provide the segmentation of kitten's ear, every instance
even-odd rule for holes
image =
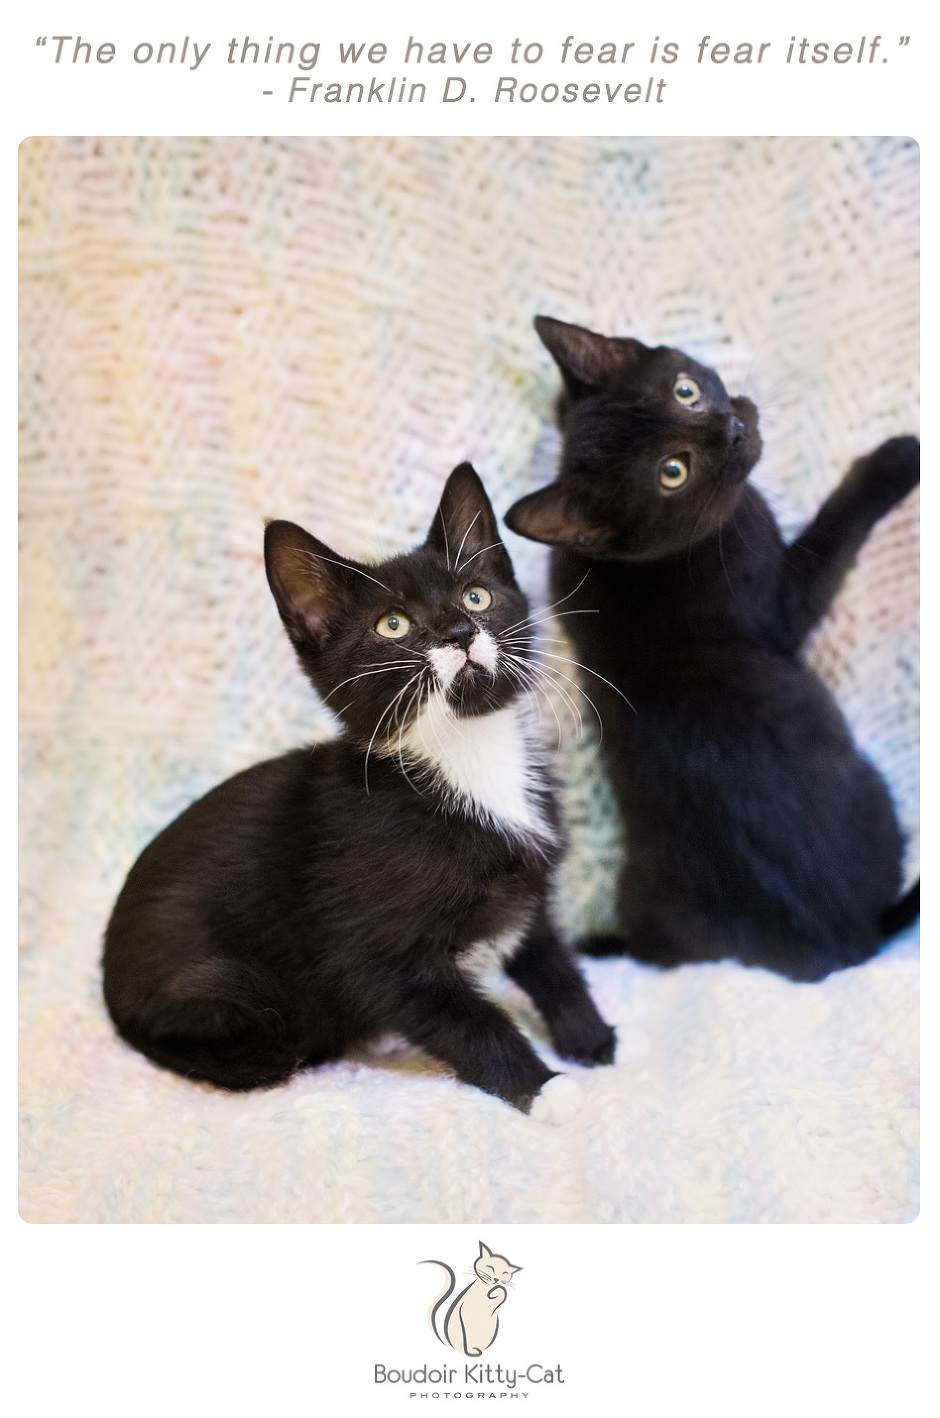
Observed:
[[[576,325],[568,324],[547,316],[536,316],[534,322],[536,331],[558,365],[569,389],[575,395],[600,386],[638,361],[639,357],[648,348],[638,341],[628,338],[609,338]]]
[[[517,1273],[521,1271],[522,1267],[516,1266],[510,1264],[508,1267],[513,1274]]]
[[[506,524],[514,532],[531,540],[545,544],[586,547],[599,546],[609,539],[608,531],[594,522],[579,489],[560,480],[518,500],[505,515]]]
[[[513,579],[511,560],[502,543],[493,509],[481,480],[469,463],[463,463],[452,472],[448,479],[425,543],[444,556],[449,567],[456,572],[472,563],[479,567],[484,558],[490,566],[495,563],[503,576]]]
[[[490,1259],[493,1253],[488,1249],[482,1241],[479,1242],[480,1248],[480,1253],[477,1259]]]
[[[323,647],[329,637],[332,616],[346,603],[352,574],[328,547],[297,525],[286,521],[272,521],[265,528],[264,551],[267,577],[285,628],[295,646]]]

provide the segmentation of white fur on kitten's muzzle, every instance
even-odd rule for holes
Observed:
[[[477,629],[467,652],[452,643],[428,651],[428,658],[441,688],[446,692],[468,660],[486,670],[491,674],[495,673],[498,657],[497,645],[492,636],[484,629]]]

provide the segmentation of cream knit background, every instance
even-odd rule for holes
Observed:
[[[295,666],[264,580],[260,540],[265,517],[295,518],[342,552],[369,556],[422,538],[449,469],[469,456],[498,508],[550,478],[557,446],[549,414],[558,378],[530,325],[538,311],[689,350],[760,404],[766,454],[755,476],[792,534],[860,451],[917,425],[917,147],[900,140],[344,140],[30,140],[21,149],[22,585],[22,1215],[40,1221],[901,1221],[916,1213],[916,931],[868,964],[808,988],[728,963],[660,975],[625,961],[593,962],[588,978],[621,1039],[617,1066],[591,1074],[584,1113],[564,1130],[544,1129],[421,1061],[375,1068],[353,1059],[256,1095],[230,1096],[159,1071],[115,1038],[100,1001],[99,941],[113,899],[138,850],[181,808],[220,779],[254,761],[333,730]],[[914,843],[917,811],[917,495],[876,530],[813,651],[864,747],[885,772]],[[577,743],[569,725],[559,759],[575,847],[560,881],[559,918],[568,932],[605,921],[618,847],[592,739]],[[542,595],[544,552],[507,534],[521,581]],[[502,997],[540,1042],[539,1026],[521,995],[502,985]]]

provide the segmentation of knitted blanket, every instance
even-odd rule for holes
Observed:
[[[580,1073],[588,1093],[581,1115],[560,1130],[540,1126],[420,1057],[379,1064],[354,1057],[254,1095],[230,1095],[159,1070],[116,1038],[101,1001],[100,936],[135,854],[186,804],[235,770],[336,729],[298,671],[264,580],[261,545],[264,518],[289,517],[347,555],[379,556],[422,539],[448,471],[472,459],[498,510],[551,477],[558,446],[550,416],[558,375],[530,326],[537,312],[686,349],[759,403],[766,453],[754,476],[792,535],[859,452],[916,427],[918,149],[899,139],[379,139],[32,139],[21,148],[22,552],[21,556],[22,1214],[31,1221],[348,1222],[905,1221],[917,1213],[917,931],[866,964],[807,987],[729,962],[660,973],[624,960],[589,962],[585,974],[620,1043],[615,1067]],[[877,527],[812,649],[813,664],[836,691],[861,746],[886,775],[910,841],[908,875],[917,874],[917,496]],[[620,845],[587,707],[583,735],[562,704],[558,759],[573,845],[558,884],[557,918],[568,935],[608,923]],[[506,534],[521,583],[544,600],[545,550]],[[549,1060],[543,1028],[523,995],[499,980],[492,987]]]

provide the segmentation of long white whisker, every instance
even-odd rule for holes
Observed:
[[[597,672],[589,667],[566,656],[561,656],[534,648],[532,653],[555,659],[561,659],[568,663],[584,670],[605,683],[619,695],[633,712],[637,712],[632,704],[619,688]]]
[[[542,609],[548,611],[552,610],[555,606],[562,604],[579,590],[584,583],[590,573],[590,567],[582,579],[572,591],[557,601]],[[525,622],[521,621],[512,626],[507,627],[507,633]]]
[[[356,662],[358,668],[363,669],[386,666],[394,666],[397,662],[386,660],[381,662]],[[410,654],[415,658],[422,659],[423,657],[416,652],[405,652]],[[399,644],[396,653],[402,653],[402,648]],[[404,665],[400,667],[406,668]]]
[[[398,757],[401,770],[408,783],[419,795],[423,796],[421,789],[416,786],[405,768],[402,751],[404,731],[412,705],[422,689],[422,684],[420,680],[410,699],[400,720],[398,746]]]
[[[549,678],[546,668],[523,661],[508,652],[504,652],[504,658],[510,671],[514,669],[518,680],[529,689],[535,689],[537,693],[544,697],[555,719],[557,731],[557,749],[560,749],[564,737],[553,699],[543,686],[546,682],[561,693],[562,688]],[[565,695],[566,705],[570,712],[572,707],[570,699]]]
[[[539,644],[548,643],[565,644],[569,643],[561,636],[548,636],[540,632],[530,636],[513,636],[505,637],[508,643],[517,644],[526,644],[533,643]]]
[[[401,702],[409,687],[417,681],[416,689],[409,703],[409,708],[412,701],[416,695],[420,693],[423,685],[425,671],[424,667],[410,679],[392,702],[391,708],[395,711],[390,721],[390,726],[397,721]]]
[[[538,729],[541,736],[543,725],[542,702],[540,697],[536,691],[531,693],[531,698],[535,705],[538,717]],[[534,689],[534,686],[526,686],[524,681],[518,676],[518,672],[516,672],[518,683],[528,690]],[[560,739],[556,743],[556,753],[560,748]],[[510,667],[511,673],[514,667]]]
[[[342,708],[337,709],[333,709],[330,711],[338,717],[341,717],[345,711],[358,701],[361,697],[361,695],[357,695],[352,701],[348,701]]]
[[[425,656],[419,652],[408,648],[400,644],[397,646],[397,653],[403,653],[416,660],[424,661]]]
[[[357,566],[318,554],[303,550],[302,554],[308,557],[323,560],[329,562],[342,568],[355,571],[372,581],[390,594],[393,594],[390,589],[386,585],[367,573]]]
[[[532,676],[527,677],[529,666],[518,657],[503,650],[501,658],[501,666],[531,699],[535,706],[538,716],[538,728],[542,729],[543,722],[542,705],[538,684]],[[560,737],[556,742],[556,752],[560,745]],[[549,706],[555,711],[549,700]]]
[[[476,557],[486,552],[502,545],[501,541],[496,541],[498,542],[482,548],[466,559],[463,564],[456,569],[459,571],[465,569]]]
[[[396,698],[392,700],[390,705],[380,715],[367,748],[364,767],[366,792],[369,796],[368,777],[368,763],[371,749],[383,721],[394,709],[399,700],[407,691],[411,684],[422,675],[423,670],[419,670],[405,685]]]
[[[603,735],[603,725],[596,707],[577,682],[553,667],[540,666],[534,667],[538,672],[547,677],[555,690],[562,695],[577,720],[579,737],[584,737],[584,726],[582,717],[576,703],[562,685],[550,676],[558,676],[574,686],[577,691],[590,703],[598,717],[602,737]]]
[[[442,756],[446,758],[446,746],[442,740],[439,728],[432,718],[431,720],[438,746]],[[461,740],[465,740],[465,736],[460,726],[458,717],[451,715],[452,726],[457,735]],[[424,727],[422,723],[421,730],[421,735],[426,745],[426,739],[424,739]]]
[[[584,609],[582,610],[570,610],[556,614],[550,613],[537,618],[531,617],[524,621],[519,622],[501,635],[502,640],[508,638],[512,629],[527,628],[568,615],[577,614],[599,614],[599,609]]]
[[[445,557],[448,570],[450,570],[451,566],[449,552],[449,543],[447,534],[446,525],[442,509],[439,508],[439,515],[441,522],[445,543]]]
[[[595,705],[576,682],[553,668],[542,666],[542,670],[552,676],[560,676],[575,687],[580,694],[588,701],[598,719],[601,738],[603,738],[603,725]],[[567,702],[570,701],[573,712],[578,722],[579,737],[583,737],[585,732],[583,720],[577,703],[563,686],[555,681],[555,687]]]
[[[409,665],[404,665],[388,664],[379,669],[367,670],[338,683],[322,700],[325,705],[329,700],[339,689],[345,685],[366,677],[370,677],[397,669],[402,670],[407,670],[412,667]]]
[[[577,691],[590,705],[598,721],[601,740],[603,739],[603,722],[596,705],[580,684],[576,680],[553,667],[543,666],[539,667],[548,675],[560,677],[573,686]],[[567,697],[567,693],[557,681],[553,682],[558,692]],[[578,713],[579,723],[582,717]]]
[[[459,572],[460,568],[460,558],[466,539],[480,515],[480,511],[478,509],[465,532],[455,557],[455,572]]]

